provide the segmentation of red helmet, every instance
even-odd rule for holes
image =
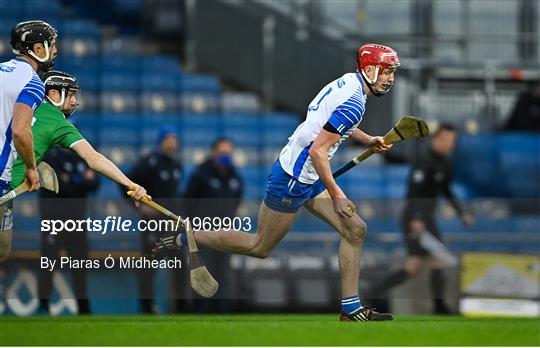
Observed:
[[[378,44],[369,43],[360,47],[357,52],[357,58],[356,62],[358,70],[364,77],[369,84],[376,83],[379,72],[387,68],[398,68],[400,65],[399,59],[397,53],[390,47]],[[376,67],[375,74],[373,79],[369,79],[364,69],[371,65]]]

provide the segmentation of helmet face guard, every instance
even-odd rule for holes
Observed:
[[[48,102],[60,109],[67,118],[74,113],[79,103],[81,91],[77,81],[75,77],[71,75],[64,72],[58,71],[48,71],[44,76],[45,92],[47,96]],[[66,110],[62,110],[66,100],[69,96],[69,92],[73,93],[73,94],[77,101],[77,103],[74,110],[70,111]],[[51,88],[59,92],[61,96],[61,100],[58,102],[56,102],[47,95]]]
[[[13,53],[17,55],[26,55],[36,62],[40,71],[47,71],[53,67],[56,56],[52,57],[51,54],[51,47],[56,43],[57,33],[56,29],[46,22],[37,20],[38,21],[28,21],[19,23],[12,29],[11,36],[11,44]],[[39,57],[33,50],[35,43],[41,43],[44,45],[45,53],[45,57]]]
[[[373,89],[373,85],[377,82],[380,73],[384,72],[387,69],[397,70],[399,68],[400,64],[399,58],[396,52],[390,47],[377,44],[365,44],[357,52],[357,58],[356,62],[357,68],[363,78],[367,84],[372,93],[377,96],[381,96],[389,92],[393,85],[393,83],[388,83],[383,86],[384,90],[383,92],[378,92]],[[373,78],[369,78],[365,70],[369,66],[375,66],[375,72]]]

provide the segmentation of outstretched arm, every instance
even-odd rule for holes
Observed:
[[[455,210],[457,214],[461,218],[463,223],[466,227],[470,227],[474,226],[475,222],[473,215],[465,211],[464,210],[459,202],[454,195],[450,187],[450,179],[444,183],[443,193]]]
[[[87,140],[81,140],[72,145],[71,149],[77,153],[87,164],[92,169],[104,175],[114,181],[135,192],[132,197],[138,200],[148,196],[145,189],[141,186],[135,183],[128,178],[115,164],[93,148]]]

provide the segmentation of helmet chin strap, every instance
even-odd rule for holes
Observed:
[[[363,79],[366,83],[368,87],[372,94],[378,97],[380,97],[384,95],[386,93],[376,92],[373,88],[373,84],[375,84],[378,78],[379,66],[377,66],[375,72],[374,79],[369,79],[369,78],[363,69],[361,71],[361,75]]]
[[[381,65],[377,65],[375,68],[375,72],[374,77],[375,78],[371,79],[367,76],[367,73],[363,70],[365,69],[361,69],[361,73],[367,83],[371,85],[372,84],[374,84],[377,80],[379,72],[380,66]]]
[[[65,90],[63,87],[61,94],[61,101],[57,103],[48,96],[47,97],[50,103],[57,107],[61,107],[65,102]]]
[[[29,50],[28,53],[30,56],[36,60],[41,63],[44,63],[48,61],[50,57],[50,53],[48,43],[48,41],[44,41],[43,43],[45,50],[46,54],[44,58],[41,58],[35,54],[32,50]]]
[[[28,51],[28,55],[37,62],[39,69],[37,70],[46,71],[47,71],[51,69],[54,65],[54,60],[50,60],[51,56],[48,41],[43,42],[46,54],[44,58],[41,58],[37,56],[34,52],[30,50]]]

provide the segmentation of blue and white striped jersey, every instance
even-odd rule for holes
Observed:
[[[341,135],[341,139],[333,146],[329,148],[328,159],[332,158],[342,142],[347,139],[360,123],[365,110],[366,96],[359,73],[347,73],[340,78],[326,85],[311,102],[308,108],[306,120],[298,126],[292,136],[288,138],[288,143],[282,150],[279,157],[282,168],[290,175],[302,183],[311,184],[320,179],[309,156],[309,151],[314,141],[328,121]]]
[[[11,166],[13,161],[16,156],[16,151],[12,139],[12,130],[11,128],[14,111],[14,107],[17,102],[26,104],[35,110],[40,105],[43,100],[45,92],[44,84],[28,62],[21,59],[13,59],[7,62],[0,63],[0,180],[11,181]]]

